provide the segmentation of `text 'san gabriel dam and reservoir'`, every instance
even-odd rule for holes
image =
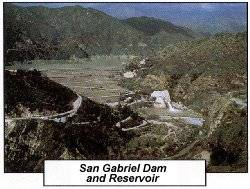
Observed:
[[[116,183],[117,182],[144,182],[142,181],[149,182],[157,182],[158,178],[161,177],[155,174],[149,175],[140,175],[132,176],[134,175],[129,176],[125,175],[126,176],[119,176],[119,173],[140,173],[138,172],[145,173],[159,173],[166,172],[167,170],[167,166],[153,166],[149,164],[145,164],[141,165],[141,164],[136,165],[132,165],[130,164],[125,166],[120,164],[111,166],[110,164],[104,164],[102,167],[98,166],[89,166],[85,164],[81,164],[80,167],[80,172],[87,173],[99,172],[110,173],[108,180],[106,180],[107,178],[107,174],[105,174],[101,176],[87,176],[86,182],[106,182],[104,181],[112,182]]]

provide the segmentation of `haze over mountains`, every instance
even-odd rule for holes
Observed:
[[[30,6],[39,5],[48,7],[55,8],[66,6],[80,5],[84,7],[90,7],[104,12],[112,16],[116,17],[120,19],[125,19],[133,17],[142,17],[140,16],[152,17],[172,22],[174,24],[191,28],[191,29],[199,32],[210,33],[214,34],[220,32],[240,32],[246,30],[247,14],[247,10],[246,3],[35,3],[20,3],[17,5],[24,6]]]

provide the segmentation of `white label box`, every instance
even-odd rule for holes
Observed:
[[[123,186],[188,186],[206,186],[206,171],[205,173],[206,165],[205,160],[44,160],[44,186]]]

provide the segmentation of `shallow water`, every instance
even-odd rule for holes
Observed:
[[[204,119],[195,117],[184,117],[180,118],[180,119],[189,124],[198,126],[202,126],[204,121]]]
[[[197,126],[202,126],[204,121],[204,119],[198,114],[192,110],[190,109],[185,109],[183,110],[177,109],[173,107],[173,110],[169,111],[168,109],[164,108],[144,107],[140,107],[142,108],[136,108],[135,111],[139,112],[141,116],[145,117],[147,119],[151,119],[165,122],[178,121],[189,124]]]

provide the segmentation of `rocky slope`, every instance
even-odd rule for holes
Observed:
[[[50,80],[46,77],[41,75],[39,71],[18,71],[14,74],[6,70],[5,87],[5,95],[6,99],[5,104],[5,172],[43,172],[43,161],[46,159],[120,159],[124,158],[122,151],[123,147],[133,135],[132,133],[125,133],[121,130],[122,126],[118,128],[117,123],[132,115],[131,123],[133,126],[141,124],[143,119],[134,113],[129,108],[123,107],[119,107],[116,111],[107,106],[99,104],[87,98],[82,97],[81,105],[75,114],[60,122],[56,118],[51,120],[35,118],[31,118],[34,114],[38,114],[42,115],[47,108],[50,108],[50,115],[62,110],[67,111],[67,108],[76,97],[72,91]],[[16,109],[19,105],[23,109]],[[21,116],[24,119],[15,119]],[[35,108],[39,109],[36,111],[31,111]],[[28,116],[23,114],[28,111]]]

